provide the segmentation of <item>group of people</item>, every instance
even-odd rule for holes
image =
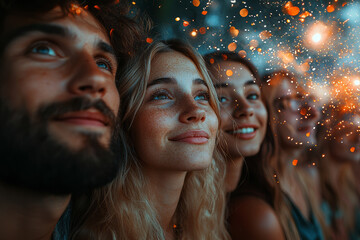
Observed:
[[[321,240],[360,239],[360,180],[358,172],[360,161],[360,109],[358,104],[340,99],[321,106],[313,94],[299,84],[296,75],[286,70],[275,71],[261,77],[252,63],[233,52],[218,51],[202,56],[188,44],[176,39],[164,41],[156,40],[149,44],[145,40],[147,36],[146,23],[128,16],[126,3],[122,1],[101,0],[0,0],[1,37],[0,52],[0,137],[0,239],[74,240],[151,239],[188,239]]]

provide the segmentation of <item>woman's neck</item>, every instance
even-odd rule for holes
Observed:
[[[174,218],[175,212],[179,202],[180,197],[184,184],[186,172],[179,172],[173,171],[163,170],[145,169],[144,173],[149,185],[149,190],[151,198],[152,203],[155,208],[158,215],[158,219],[161,226],[165,234],[167,240],[174,238],[174,232],[173,225],[177,223],[174,222]]]
[[[238,157],[240,158],[228,159],[227,158],[226,165],[226,170],[225,183],[225,187],[226,193],[230,193],[235,190],[237,186],[240,179],[243,165],[244,161],[244,158],[242,157]]]
[[[63,213],[68,205],[70,200],[70,195],[62,196],[55,196],[38,193],[28,190],[13,187],[0,183],[0,230],[1,238],[6,239],[32,239],[47,240],[51,239],[52,234],[57,223]]]

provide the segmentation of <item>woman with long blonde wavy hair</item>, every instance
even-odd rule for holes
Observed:
[[[206,239],[229,239],[224,223],[225,198],[223,188],[225,163],[219,152],[217,141],[219,121],[219,106],[215,91],[201,56],[187,44],[176,40],[164,42],[152,42],[132,64],[122,78],[119,88],[121,99],[121,127],[125,135],[126,155],[118,176],[110,185],[94,192],[91,197],[90,206],[87,210],[86,219],[81,226],[73,235],[74,239]]]

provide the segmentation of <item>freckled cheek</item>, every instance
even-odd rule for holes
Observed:
[[[220,125],[221,123],[220,128],[223,130],[227,130],[227,129],[231,124],[231,126],[233,125],[233,121],[231,115],[231,114],[227,109],[223,108],[221,108],[220,115]]]
[[[219,121],[216,115],[213,111],[210,111],[208,114],[207,121],[208,119],[208,126],[211,133],[213,137],[216,137],[216,134],[218,130],[219,126]]]
[[[158,146],[162,146],[167,137],[169,132],[174,131],[177,125],[172,121],[174,116],[169,115],[165,111],[150,109],[140,110],[135,120],[134,124],[132,128],[133,133],[133,139],[134,141],[143,145],[150,145],[154,147]]]

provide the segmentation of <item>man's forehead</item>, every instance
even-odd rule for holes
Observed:
[[[82,8],[78,8],[82,10],[77,12],[71,13],[64,13],[60,7],[57,7],[45,13],[25,13],[13,14],[6,17],[4,24],[3,32],[2,36],[10,34],[18,29],[23,28],[28,25],[37,24],[51,24],[59,26],[64,28],[64,29],[77,35],[83,32],[89,33],[93,33],[104,41],[109,42],[108,35],[105,29],[89,12]]]

